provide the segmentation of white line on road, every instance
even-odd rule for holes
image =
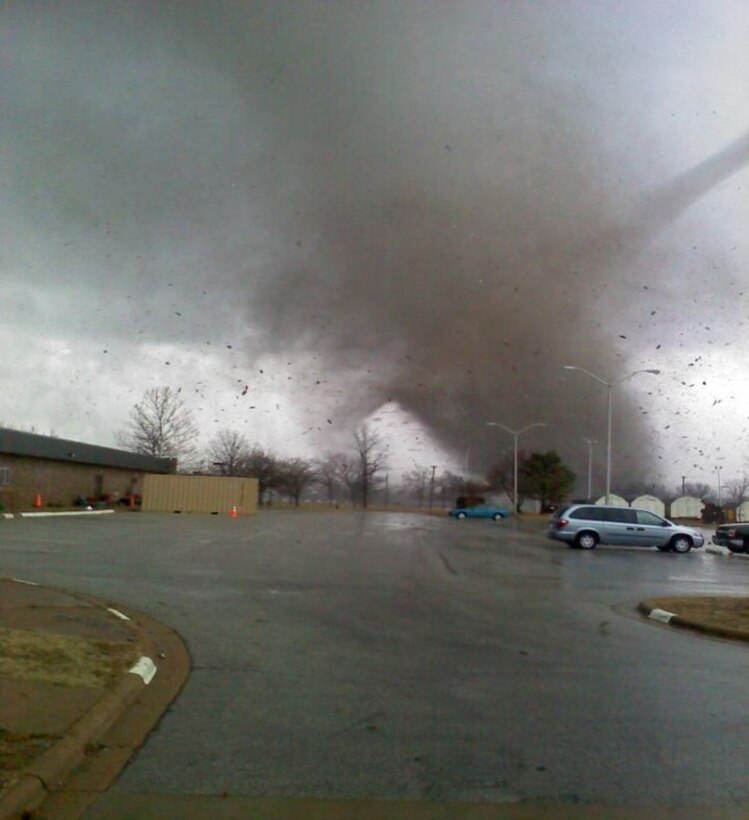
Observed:
[[[96,515],[113,514],[114,510],[109,509],[107,510],[91,510],[73,511],[51,512],[25,512],[19,513],[20,517],[25,518],[53,517],[68,516],[85,516]]]

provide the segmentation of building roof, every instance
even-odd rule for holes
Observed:
[[[171,473],[174,465],[171,459],[146,455],[69,440],[19,431],[0,426],[0,455],[8,455],[30,457],[65,462],[135,470],[153,473]]]

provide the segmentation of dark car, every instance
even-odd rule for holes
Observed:
[[[745,553],[749,552],[749,522],[741,523],[726,524],[718,526],[712,538],[713,543],[717,545],[727,547],[731,552],[738,553]]]
[[[482,504],[473,506],[459,507],[450,510],[449,515],[458,519],[463,519],[471,517],[480,518],[490,518],[497,521],[510,516],[510,511],[504,508]]]

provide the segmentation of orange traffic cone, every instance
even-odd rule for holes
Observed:
[[[233,518],[237,518],[238,514],[236,505],[233,505],[230,512],[230,517]]]
[[[41,496],[38,492],[35,497],[34,503],[34,507],[38,509],[42,508],[42,500]]]

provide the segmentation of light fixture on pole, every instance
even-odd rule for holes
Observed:
[[[607,381],[584,368],[576,366],[564,365],[562,369],[580,371],[602,384],[607,388],[607,455],[606,478],[605,504],[609,505],[611,480],[611,461],[612,433],[612,392],[615,385],[623,382],[635,375],[641,373],[648,373],[656,375],[660,374],[660,370],[656,369],[643,369],[634,371],[621,379],[614,382]]]
[[[517,515],[518,511],[518,437],[524,432],[534,427],[544,427],[548,424],[544,422],[538,422],[532,423],[518,430],[514,430],[498,422],[486,422],[486,426],[495,426],[499,427],[512,435],[514,439],[514,480],[513,501],[514,511]]]
[[[722,506],[721,479],[721,467],[717,465],[716,470],[718,482],[717,489],[717,505],[719,508]]]

